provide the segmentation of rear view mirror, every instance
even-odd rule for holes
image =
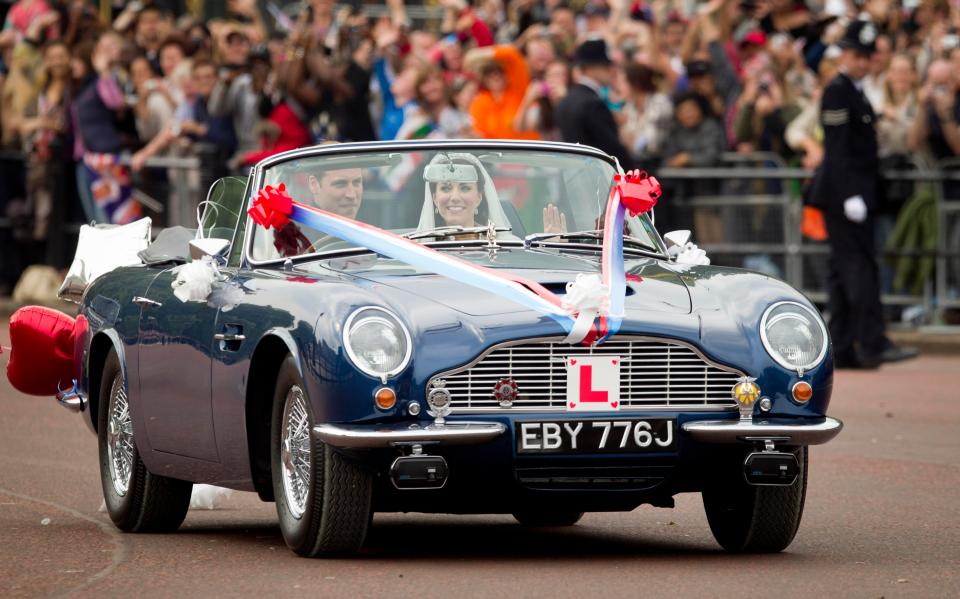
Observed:
[[[189,242],[191,259],[198,260],[205,256],[209,256],[219,262],[223,261],[230,246],[230,241],[225,239],[213,238],[201,238],[199,239],[194,239]]]
[[[682,247],[691,239],[691,230],[675,230],[662,235],[668,249],[675,246]]]

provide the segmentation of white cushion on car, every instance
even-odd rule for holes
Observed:
[[[149,216],[129,224],[120,226],[97,226],[83,225],[80,230],[78,243],[74,260],[58,292],[60,298],[78,301],[88,285],[100,276],[118,267],[141,264],[141,260],[138,253],[146,249],[150,243],[152,222]]]

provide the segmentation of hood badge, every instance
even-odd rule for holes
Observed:
[[[740,377],[732,389],[732,395],[737,401],[740,414],[740,418],[741,422],[748,422],[752,421],[754,406],[760,395],[760,388],[755,382],[756,378],[744,375]]]
[[[501,378],[494,386],[493,391],[493,395],[501,408],[510,408],[516,400],[518,396],[518,385],[512,378]]]
[[[444,424],[446,417],[451,413],[451,393],[446,387],[446,383],[445,379],[439,378],[431,381],[430,386],[427,392],[427,402],[430,409],[426,412],[431,416],[435,418],[434,423],[438,425]]]

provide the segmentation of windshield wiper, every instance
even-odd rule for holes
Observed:
[[[586,230],[581,231],[558,233],[552,233],[546,232],[530,234],[524,237],[524,244],[528,246],[534,243],[549,239],[602,239],[602,232],[598,230]]]
[[[603,236],[602,230],[584,230],[579,231],[560,233],[549,233],[547,232],[531,234],[524,237],[524,246],[529,247],[535,243],[549,243],[552,239],[556,243],[562,240],[578,240],[582,239],[597,240],[602,240]],[[625,247],[638,247],[648,252],[660,253],[660,251],[646,242],[639,238],[627,235],[623,236]]]
[[[485,233],[489,230],[487,226],[464,227],[459,225],[454,226],[444,226],[422,231],[413,231],[402,236],[412,240],[430,237],[442,238],[447,237],[464,234]],[[495,227],[494,232],[510,232],[512,228],[506,227]]]

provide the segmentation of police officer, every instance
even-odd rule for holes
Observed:
[[[867,73],[877,37],[876,27],[870,22],[861,20],[850,23],[841,41],[840,73],[826,87],[822,96],[821,117],[824,133],[824,158],[813,189],[812,202],[823,210],[829,237],[830,254],[828,288],[831,334],[837,368],[876,368],[882,362],[903,360],[918,355],[915,349],[894,346],[885,335],[880,297],[878,263],[875,255],[874,216],[878,208],[879,159],[875,125],[876,117],[863,91],[863,78]]]

